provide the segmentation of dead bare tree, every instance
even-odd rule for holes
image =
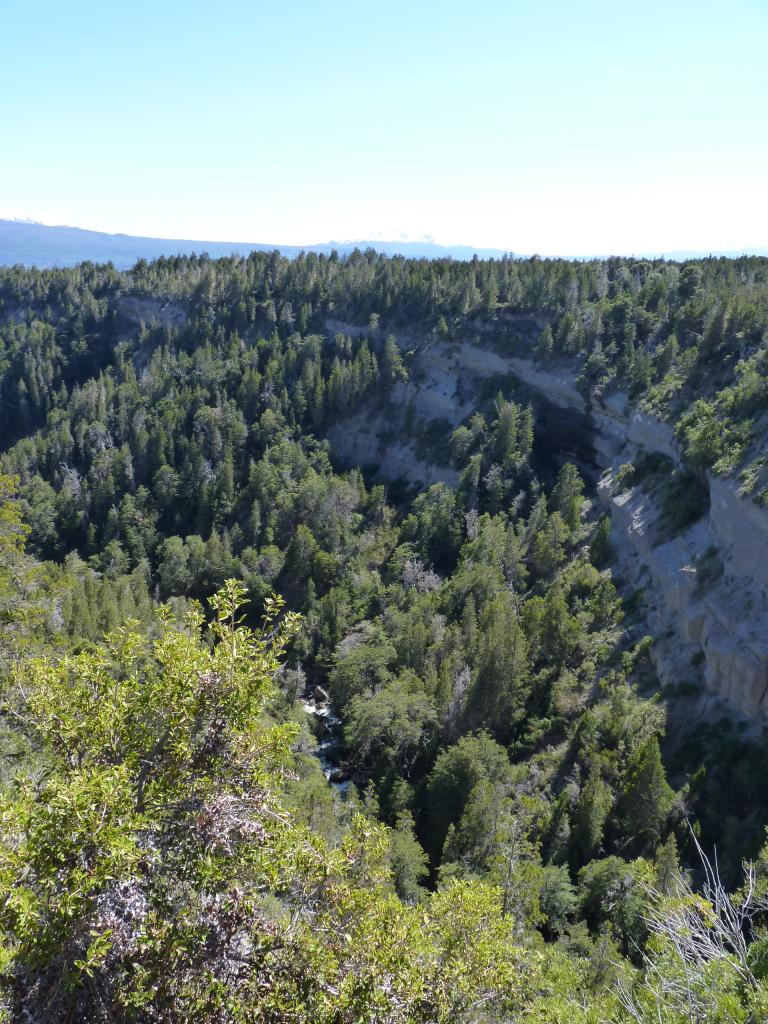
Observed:
[[[711,968],[719,961],[727,961],[745,987],[754,989],[757,985],[750,961],[749,947],[754,935],[754,924],[757,917],[768,911],[768,896],[757,888],[754,863],[745,863],[745,884],[737,893],[730,893],[721,880],[716,853],[710,861],[694,834],[693,839],[704,873],[704,881],[699,890],[694,890],[689,880],[681,874],[676,895],[670,900],[650,886],[647,891],[651,908],[645,919],[650,933],[660,938],[677,969],[671,972],[647,952],[643,954],[643,984],[645,999],[639,1001],[636,993],[623,982],[619,983],[618,996],[625,1010],[638,1024],[650,1024],[651,1019],[662,1023],[666,1018],[665,1009],[694,1024],[704,1024],[711,1019],[717,981]]]

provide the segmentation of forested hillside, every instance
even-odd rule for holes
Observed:
[[[499,374],[460,402],[468,411],[458,425],[395,415],[396,400],[429,344],[470,345],[571,373],[588,403],[618,392],[671,426],[683,459],[663,485],[670,534],[696,520],[696,498],[709,474],[732,477],[755,508],[768,505],[766,390],[768,386],[768,259],[692,261],[410,260],[357,252],[348,257],[254,253],[246,259],[177,258],[138,263],[129,273],[85,263],[71,270],[0,269],[0,652],[2,659],[0,914],[0,974],[7,1020],[320,1021],[759,1022],[768,1011],[765,953],[768,779],[760,736],[742,737],[724,709],[708,746],[671,716],[640,601],[622,581],[608,517],[597,507],[594,473],[577,440],[561,444],[520,381]],[[362,420],[403,430],[423,463],[442,467],[444,479],[427,487],[340,459],[327,437]],[[662,479],[659,462],[627,465],[623,481]]]

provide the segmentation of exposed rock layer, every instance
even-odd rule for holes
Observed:
[[[515,376],[542,403],[536,412],[540,428],[552,434],[544,440],[566,454],[573,452],[583,468],[598,467],[598,497],[611,516],[620,573],[630,586],[643,590],[645,615],[656,640],[653,656],[662,684],[704,683],[713,699],[722,699],[735,712],[757,722],[768,720],[768,513],[738,494],[734,480],[708,476],[710,508],[704,517],[675,538],[658,544],[659,506],[639,486],[622,492],[616,478],[618,468],[642,452],[661,453],[680,465],[681,456],[671,425],[634,408],[625,395],[617,394],[588,404],[568,370],[545,370],[529,360],[505,356],[475,344],[432,341],[415,352],[409,384],[397,386],[392,396],[390,415],[359,415],[331,428],[328,436],[336,456],[354,463],[378,465],[381,477],[425,485],[441,480],[453,484],[457,473],[422,456],[418,442],[408,437],[408,422],[444,420],[452,429],[475,409],[478,390],[487,378]],[[412,339],[402,339],[404,349],[413,346]]]
[[[708,474],[709,510],[703,518],[666,543],[656,543],[660,508],[639,486],[623,492],[616,485],[616,472],[622,463],[630,462],[641,452],[661,453],[680,465],[681,455],[671,425],[632,407],[625,395],[615,394],[590,408],[596,455],[603,472],[598,487],[598,497],[611,514],[613,539],[622,573],[635,586],[644,588],[647,621],[656,639],[653,658],[663,684],[695,682],[702,677],[709,692],[727,702],[739,714],[764,722],[768,715],[768,514],[748,498],[740,496],[735,481]],[[550,400],[570,409],[586,403],[566,373],[548,373],[527,360],[510,360],[521,379],[544,392]]]

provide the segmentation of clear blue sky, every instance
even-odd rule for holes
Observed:
[[[188,238],[299,243],[401,234],[529,252],[578,254],[684,248],[717,249],[768,244],[768,0],[548,0],[381,0],[260,0],[95,2],[91,0],[0,0],[3,51],[0,63],[0,213],[105,230]]]

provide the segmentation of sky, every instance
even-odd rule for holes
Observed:
[[[134,0],[122,4],[92,0],[0,0],[0,214],[107,231],[177,238],[291,244],[401,237],[492,247],[520,253],[580,255],[697,249],[707,251],[768,246],[768,0],[473,0],[216,0]]]

